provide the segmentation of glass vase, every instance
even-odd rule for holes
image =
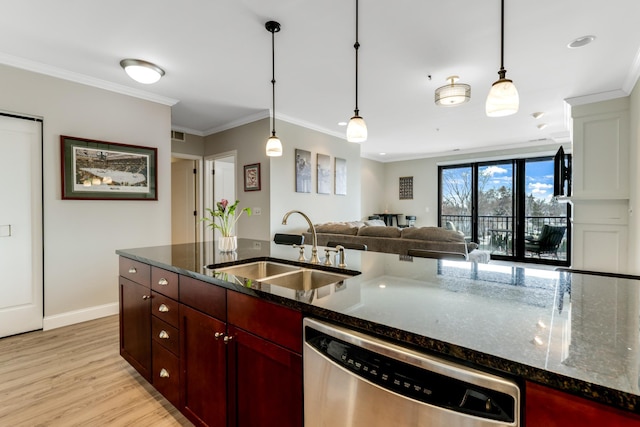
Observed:
[[[220,252],[232,252],[236,251],[237,247],[237,236],[223,236],[219,238],[218,243],[218,248]]]

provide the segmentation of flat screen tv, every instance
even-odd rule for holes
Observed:
[[[571,195],[571,155],[565,155],[563,148],[561,146],[554,157],[554,190],[553,195],[556,197],[561,196],[565,196],[567,197]]]

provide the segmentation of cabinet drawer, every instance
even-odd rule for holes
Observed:
[[[226,321],[227,306],[226,295],[226,290],[219,286],[185,276],[180,276],[180,285],[179,290],[180,298],[180,302],[214,317],[222,321]]]
[[[179,361],[178,357],[173,354],[154,341],[152,346],[153,360],[152,368],[153,372],[152,382],[153,386],[175,406],[179,408],[180,386],[180,382]]]
[[[179,357],[180,342],[178,329],[161,320],[154,316],[152,316],[152,336],[155,341]]]
[[[228,311],[228,323],[232,324],[300,354],[302,353],[302,316],[301,312],[233,291],[227,291]]]
[[[151,304],[151,312],[153,315],[175,327],[179,327],[179,306],[178,302],[174,300],[156,292],[152,292]]]
[[[150,265],[123,257],[120,257],[119,262],[119,275],[146,287],[150,287]]]
[[[167,296],[176,300],[179,298],[179,274],[151,266],[151,287],[154,291],[159,292]]]

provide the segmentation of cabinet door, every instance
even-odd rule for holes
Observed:
[[[226,330],[226,324],[212,317],[180,304],[180,334],[181,352],[180,359],[182,378],[182,399],[183,413],[195,424],[201,426],[214,426],[227,427],[227,367],[226,346],[222,338],[215,339],[215,333],[225,334]]]
[[[230,414],[230,425],[241,427],[249,427],[269,425],[299,427],[303,425],[302,372],[302,359],[300,355],[233,326],[229,325],[229,335],[232,339],[229,348],[230,398],[235,402],[230,402],[230,407],[235,407],[235,412]]]
[[[150,289],[120,276],[120,354],[126,360],[149,382],[151,378],[151,310]]]
[[[623,426],[627,427],[640,426],[640,416],[630,412],[626,412],[546,387],[534,383],[526,382],[526,405],[525,414],[527,426],[562,427],[569,426],[592,427],[612,427]]]

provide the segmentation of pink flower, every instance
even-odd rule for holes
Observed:
[[[228,200],[226,199],[222,199],[220,203],[222,206],[223,210],[226,209],[226,208],[228,204]]]

